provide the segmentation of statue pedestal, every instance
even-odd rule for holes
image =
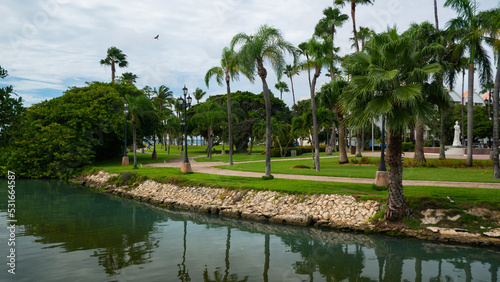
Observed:
[[[192,172],[191,165],[192,164],[188,163],[183,162],[181,165],[181,172],[184,173],[188,173]]]
[[[463,156],[465,153],[465,149],[463,148],[451,147],[453,148],[449,148],[446,152],[446,155],[455,156]]]
[[[375,185],[379,186],[383,186],[387,187],[389,183],[389,175],[388,171],[378,171],[376,172]]]

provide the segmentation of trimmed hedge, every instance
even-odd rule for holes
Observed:
[[[402,148],[403,152],[414,152],[415,150],[415,145],[411,142],[403,142],[402,144]]]

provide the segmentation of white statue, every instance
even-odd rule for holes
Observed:
[[[461,147],[460,134],[461,132],[459,124],[458,126],[458,121],[456,121],[454,128],[454,138],[452,146],[457,147]]]

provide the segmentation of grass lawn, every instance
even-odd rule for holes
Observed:
[[[173,183],[186,186],[201,186],[222,187],[236,189],[270,190],[291,193],[328,193],[352,195],[359,196],[363,199],[378,199],[384,201],[387,197],[387,191],[375,191],[370,184],[346,183],[313,181],[280,179],[266,180],[259,178],[214,175],[201,173],[182,174],[179,168],[155,167],[146,167],[133,169],[133,155],[129,153],[131,166],[121,166],[121,160],[108,161],[97,163],[88,169],[102,169],[110,173],[131,173],[164,182]],[[464,188],[450,187],[405,186],[404,190],[407,197],[411,199],[431,199],[436,202],[450,205],[447,196],[452,198],[456,204],[463,204],[467,206],[475,206],[484,204],[500,210],[500,202],[499,191],[495,189]],[[350,173],[357,177],[363,173],[370,173],[372,178],[377,167],[350,165],[344,165],[345,169],[350,169]],[[277,173],[280,165],[285,169],[290,170],[291,163],[301,162],[310,163],[310,159],[294,161],[274,162],[272,168],[273,173]],[[150,154],[137,153],[138,163],[152,162]],[[158,154],[158,162],[163,162],[164,159],[179,157],[179,155]],[[456,175],[461,175],[470,169],[461,169],[459,174],[458,169],[454,169]],[[328,170],[327,159],[322,162],[322,170]],[[314,170],[305,170],[314,174]],[[263,168],[263,163],[256,163]],[[331,160],[334,164],[336,159]]]
[[[312,159],[272,162],[271,167],[271,173],[305,175],[330,176],[339,177],[370,178],[374,178],[378,167],[379,158],[370,158],[372,165],[362,165],[350,164],[338,165],[338,158],[325,158],[320,161],[321,172],[317,172],[311,168],[291,168],[295,166],[305,166],[312,167]],[[403,169],[403,179],[408,180],[421,180],[448,181],[471,182],[500,182],[500,180],[492,180],[493,168],[439,168],[417,167],[411,167]],[[256,163],[244,163],[231,165],[217,166],[219,168],[242,171],[265,172],[265,162],[258,162]]]

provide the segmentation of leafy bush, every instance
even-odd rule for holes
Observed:
[[[414,152],[415,148],[415,145],[411,142],[403,142],[402,145],[403,152]]]
[[[403,167],[423,167],[434,168],[438,167],[453,168],[466,168],[466,160],[448,159],[441,160],[435,159],[429,159],[425,162],[417,162],[412,159],[408,159],[404,158],[403,161]],[[477,168],[487,168],[493,166],[493,161],[489,160],[474,160],[472,167]]]

